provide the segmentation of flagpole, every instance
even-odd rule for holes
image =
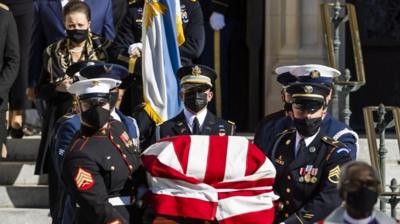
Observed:
[[[221,88],[221,75],[220,52],[220,31],[214,31],[214,69],[216,73],[217,77],[215,81],[216,102],[216,113],[218,117],[222,117],[222,110],[221,103],[222,105]]]

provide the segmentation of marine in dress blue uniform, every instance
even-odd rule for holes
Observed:
[[[339,121],[327,112],[321,124],[321,129],[328,136],[345,144],[349,149],[353,160],[355,160],[358,148],[358,134],[345,124]],[[302,66],[297,66],[290,70],[290,74],[294,76],[298,82],[313,83],[317,83],[325,85],[332,90],[333,78],[341,74],[338,70],[335,71],[328,67],[319,65],[304,65]],[[271,122],[265,121],[260,124],[256,132],[255,139],[255,144],[261,148],[269,156],[272,148],[273,140],[278,134],[287,129],[293,127],[293,122],[291,118],[286,115]],[[330,98],[327,98],[326,107],[328,105]],[[313,71],[318,71],[318,75]]]
[[[110,113],[110,90],[116,87],[119,82],[109,78],[92,79],[82,80],[72,84],[68,91],[79,96],[79,103],[81,114],[81,124],[80,129],[73,141],[65,158],[62,173],[62,177],[73,200],[79,205],[73,223],[136,223],[139,217],[135,212],[133,205],[136,186],[142,180],[134,174],[140,170],[139,149],[130,139],[122,123],[111,118]]]
[[[312,223],[325,218],[342,202],[336,189],[340,174],[342,165],[351,160],[349,150],[345,145],[323,133],[320,127],[323,113],[323,105],[325,102],[325,98],[329,93],[329,88],[322,85],[311,83],[297,83],[291,85],[287,90],[292,96],[292,105],[295,128],[286,130],[280,134],[274,144],[270,158],[276,168],[277,172],[276,181],[274,185],[274,190],[280,197],[277,204],[275,220],[274,223],[298,224],[305,223]]]
[[[180,68],[177,73],[180,79],[181,93],[184,104],[184,110],[175,117],[165,122],[159,126],[159,134],[156,130],[156,139],[173,136],[180,135],[196,134],[197,135],[235,135],[235,124],[217,117],[207,110],[207,105],[211,100],[213,95],[211,89],[216,78],[215,71],[206,66],[200,65],[193,65]]]

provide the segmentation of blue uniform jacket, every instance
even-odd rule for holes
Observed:
[[[34,3],[34,13],[33,30],[31,43],[29,85],[31,87],[35,86],[39,78],[42,67],[42,57],[44,49],[49,45],[65,37],[66,35],[63,21],[61,0],[36,0]],[[92,32],[106,38],[106,39],[113,40],[115,36],[115,32],[113,23],[112,8],[112,4],[111,0],[85,0],[91,9],[91,23],[90,28]]]
[[[257,146],[263,150],[266,155],[269,155],[274,143],[274,141],[277,135],[287,129],[294,127],[293,122],[290,117],[282,116],[271,120],[266,120],[262,123],[260,125],[255,134],[254,142]],[[347,146],[351,150],[350,154],[353,160],[355,161],[358,147],[358,134],[345,124],[339,121],[329,114],[326,115],[321,125],[321,132],[332,138],[341,142]]]

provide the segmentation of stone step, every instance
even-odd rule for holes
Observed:
[[[47,185],[47,175],[34,175],[35,163],[33,162],[24,162],[4,161],[0,161],[0,185]]]
[[[27,137],[22,139],[8,139],[7,142],[7,158],[1,160],[12,161],[36,161],[39,146],[40,142],[40,136],[35,136],[31,137]]]
[[[0,215],[1,223],[7,223],[28,224],[49,224],[51,223],[51,219],[49,216],[49,209],[39,209],[17,208],[19,209],[13,208],[0,208]]]
[[[37,185],[33,186],[0,186],[0,208],[48,208],[48,187],[44,185]]]

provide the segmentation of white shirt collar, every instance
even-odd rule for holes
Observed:
[[[114,108],[111,113],[111,117],[116,120],[118,121],[122,121],[121,120],[118,114],[116,112]]]
[[[299,146],[300,141],[303,137],[300,135],[298,131],[296,131],[295,148],[295,154],[296,156],[299,149],[300,145]],[[309,137],[305,137],[304,139],[306,147],[308,147],[318,134],[319,133],[319,129],[315,134]]]
[[[371,222],[371,221],[375,219],[375,212],[373,211],[371,215],[368,217],[361,219],[355,219],[351,217],[350,216],[347,212],[348,211],[345,211],[343,219],[352,224],[367,224]]]
[[[192,131],[193,123],[194,118],[197,117],[198,120],[200,125],[200,129],[202,129],[202,126],[204,122],[205,118],[207,114],[207,108],[205,108],[198,113],[196,114],[194,114],[189,111],[185,108],[184,109],[184,113],[186,121],[191,131]]]

